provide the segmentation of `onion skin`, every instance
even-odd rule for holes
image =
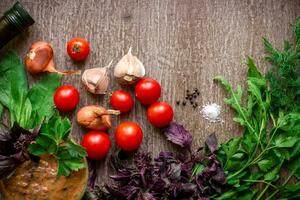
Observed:
[[[43,42],[36,42],[30,47],[29,51],[26,56],[24,62],[26,67],[29,72],[34,74],[42,72],[48,67],[53,68],[53,50],[49,43]],[[50,63],[50,67],[49,65]]]
[[[61,70],[57,70],[54,65],[54,54],[52,46],[48,43],[46,42],[41,41],[33,43],[25,57],[24,62],[25,65],[27,70],[31,73],[35,74],[45,72],[58,73],[67,75],[70,74],[80,74],[80,70],[71,70],[65,71]]]
[[[121,113],[118,111],[112,110],[108,110],[100,106],[94,105],[89,105],[91,106],[86,106],[81,108],[77,113],[77,122],[81,125],[87,128],[95,130],[104,131],[105,131],[111,128],[111,116],[109,115],[117,115]]]

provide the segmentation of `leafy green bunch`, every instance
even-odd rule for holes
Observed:
[[[61,75],[53,73],[46,76],[39,82],[35,84],[30,88],[27,79],[23,64],[16,53],[10,50],[0,61],[0,114],[5,106],[10,112],[10,124],[12,125],[16,122],[20,126],[25,129],[31,129],[37,127],[43,120],[47,120],[54,114],[53,95],[54,92],[60,84]]]
[[[10,122],[12,129],[16,126],[19,130],[23,130],[24,133],[20,134],[19,131],[9,131],[12,132],[18,132],[12,148],[6,148],[6,143],[12,143],[11,139],[13,135],[9,135],[2,133],[1,141],[2,147],[7,155],[0,155],[1,159],[1,163],[0,174],[9,168],[17,166],[20,162],[14,165],[9,165],[11,162],[11,154],[15,154],[19,152],[19,148],[22,149],[22,153],[27,154],[27,147],[30,142],[28,149],[29,153],[36,156],[51,155],[56,158],[58,165],[58,175],[68,176],[73,170],[77,171],[86,167],[85,159],[86,153],[84,148],[74,142],[69,136],[71,128],[71,123],[67,118],[63,119],[55,111],[53,100],[54,91],[59,87],[61,80],[61,75],[54,73],[45,75],[42,80],[34,84],[29,88],[27,79],[23,64],[15,52],[10,51],[0,59],[0,118],[5,106],[10,112]],[[36,130],[36,135],[32,133],[31,129]],[[41,129],[37,128],[41,125]],[[13,148],[16,152],[12,151]]]
[[[69,176],[72,171],[77,171],[80,169],[86,168],[86,164],[83,159],[87,156],[85,149],[81,146],[77,144],[71,139],[69,137],[71,126],[70,120],[66,118],[62,119],[57,113],[47,122],[49,123],[44,123],[41,128],[39,134],[35,140],[35,143],[29,145],[28,149],[30,153],[36,156],[40,156],[46,154],[54,156],[57,160],[58,164],[58,176]]]
[[[236,111],[237,115],[233,120],[245,128],[242,136],[233,138],[227,142],[223,143],[218,151],[218,158],[227,175],[227,191],[216,199],[239,199],[243,200],[252,199],[300,199],[300,100],[300,72],[299,68],[300,44],[300,21],[298,18],[293,27],[295,38],[294,44],[285,41],[283,51],[274,48],[265,38],[264,43],[266,50],[269,54],[266,58],[272,65],[271,69],[265,77],[258,71],[256,66],[251,58],[248,58],[246,63],[248,67],[247,82],[247,101],[243,104],[243,90],[239,84],[235,90],[227,80],[220,76],[216,77],[215,80],[220,82],[225,88],[229,96],[224,102],[229,105]]]

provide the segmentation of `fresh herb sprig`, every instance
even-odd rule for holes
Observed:
[[[268,54],[266,58],[269,62],[271,64],[271,68],[267,74],[267,78],[270,83],[271,92],[272,100],[272,112],[278,115],[280,111],[289,112],[300,112],[300,65],[299,61],[300,55],[300,20],[298,19],[293,26],[294,40],[293,44],[287,41],[284,41],[284,47],[282,51],[276,48],[265,38],[263,38],[265,49]]]
[[[47,154],[54,156],[57,160],[58,164],[58,176],[69,176],[72,171],[77,171],[80,169],[86,168],[86,164],[84,159],[87,155],[85,149],[81,146],[77,144],[71,139],[69,137],[71,126],[69,119],[65,118],[63,119],[57,114],[50,119],[48,123],[44,123],[41,128],[40,133],[37,137],[34,143],[29,145],[28,149],[30,153],[36,156],[39,156]]]
[[[230,83],[222,77],[219,76],[214,79],[223,84],[230,97],[224,100],[229,105],[236,111],[237,115],[233,120],[245,128],[242,136],[234,138],[222,144],[218,152],[218,158],[227,175],[228,185],[228,191],[215,199],[260,199],[264,198],[268,200],[273,199],[294,199],[300,196],[300,105],[299,100],[300,96],[300,74],[298,69],[300,52],[300,20],[297,20],[294,26],[295,40],[294,46],[285,41],[285,47],[283,52],[276,49],[264,38],[264,42],[267,52],[271,54],[267,58],[273,66],[266,76],[261,75],[251,58],[248,58],[246,63],[248,67],[247,86],[248,92],[246,104],[243,104],[243,90],[239,85],[235,91]],[[253,186],[259,183],[263,188],[260,190]],[[294,178],[293,184],[289,181]],[[282,177],[283,172],[286,174]]]

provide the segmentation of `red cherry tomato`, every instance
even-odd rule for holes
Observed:
[[[110,99],[110,103],[114,109],[119,110],[121,112],[127,112],[131,110],[133,106],[134,102],[130,94],[130,93],[127,92],[122,90],[118,90],[113,92],[111,97]]]
[[[164,102],[156,102],[149,107],[147,111],[147,116],[150,123],[156,127],[162,127],[166,126],[172,121],[173,117],[173,110],[171,106],[168,103]]]
[[[135,93],[137,98],[142,104],[149,105],[155,103],[159,98],[161,94],[161,87],[159,83],[156,80],[148,78],[146,78],[141,80],[137,83],[137,84],[135,88]]]
[[[55,92],[54,97],[54,103],[58,110],[62,111],[63,112],[67,112],[71,111],[75,109],[79,102],[79,93],[77,90],[77,89],[70,85],[62,85],[64,86],[60,86]]]
[[[67,44],[67,52],[71,59],[72,59],[75,61],[81,61],[86,59],[89,54],[90,50],[89,44],[85,39],[81,38],[74,38],[70,40],[69,40]]]
[[[142,130],[139,125],[133,122],[123,122],[117,126],[115,133],[115,138],[117,146],[121,149],[125,151],[133,151],[139,148],[140,145],[142,141],[143,135]]]
[[[108,153],[111,147],[111,141],[109,137],[106,133],[98,131],[90,131],[84,135],[82,140],[81,145],[86,149],[88,156],[90,159],[99,160],[103,159]]]

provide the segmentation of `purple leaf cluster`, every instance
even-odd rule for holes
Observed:
[[[22,128],[16,124],[14,124],[14,126],[10,129],[3,127],[0,130],[0,179],[2,179],[8,177],[15,169],[15,168],[25,160],[29,158],[30,154],[29,156],[27,152],[27,147],[30,143],[30,142],[34,140],[37,135],[39,131],[39,127],[30,131],[26,130]]]
[[[104,187],[97,187],[94,192],[84,198],[86,200],[92,200],[100,198],[104,200],[164,200],[168,199],[177,200],[208,200],[213,196],[221,193],[226,183],[225,174],[219,163],[215,154],[214,154],[217,149],[217,141],[214,134],[207,138],[206,145],[207,152],[200,151],[184,154],[176,155],[171,152],[161,152],[157,157],[153,159],[150,153],[144,152],[140,152],[135,154],[132,165],[122,166],[118,165],[116,174],[111,176],[112,181]],[[188,138],[185,135],[183,138]],[[190,147],[188,144],[186,147]]]
[[[165,134],[168,140],[177,145],[181,146],[181,147],[186,149],[189,150],[191,149],[192,139],[192,135],[181,125],[175,122],[171,122],[168,127],[165,128]]]

